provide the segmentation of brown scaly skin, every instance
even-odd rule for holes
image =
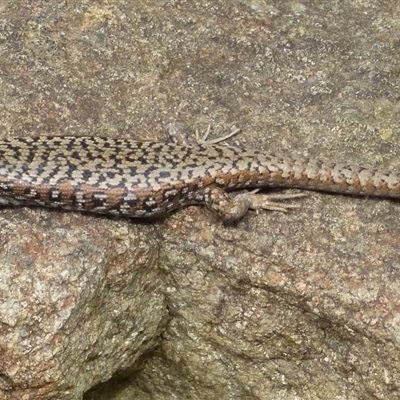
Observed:
[[[250,151],[213,144],[181,144],[158,142],[139,142],[134,140],[90,137],[40,137],[0,140],[0,204],[32,205],[131,217],[147,217],[162,216],[173,210],[191,204],[204,204],[216,212],[227,222],[237,221],[251,208],[260,208],[284,211],[294,206],[284,206],[266,200],[266,195],[251,193],[241,194],[232,199],[227,195],[227,191],[246,188],[275,187],[295,188],[361,195],[400,198],[400,173],[332,162],[328,162],[259,151]],[[279,199],[303,196],[298,194],[274,196]]]

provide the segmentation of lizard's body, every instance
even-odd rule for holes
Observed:
[[[307,189],[341,193],[400,198],[400,172],[387,171],[276,154],[259,151],[249,151],[213,144],[193,144],[187,145],[159,142],[141,142],[125,139],[82,137],[37,137],[0,141],[0,204],[27,204],[132,217],[147,217],[164,215],[173,210],[191,204],[205,204],[218,213],[227,221],[234,221],[241,218],[249,208],[274,208],[260,203],[260,194],[238,195],[232,200],[225,192],[241,188],[282,187]]]

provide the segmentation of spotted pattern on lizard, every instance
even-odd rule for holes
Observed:
[[[260,208],[285,210],[268,201],[264,195],[255,192],[240,194],[232,199],[226,192],[238,189],[272,187],[296,188],[350,194],[400,198],[400,172],[367,168],[341,163],[323,161],[255,150],[250,151],[216,144],[201,144],[195,143],[188,145],[165,142],[143,142],[126,139],[91,137],[51,137],[42,136],[0,140],[0,204],[32,205],[131,217],[155,217],[165,215],[171,211],[192,204],[203,204],[216,212],[227,222],[237,221],[251,208]]]

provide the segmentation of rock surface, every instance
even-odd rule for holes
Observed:
[[[143,226],[132,229],[117,221],[96,219],[76,214],[22,209],[14,210],[3,211],[0,217],[2,254],[1,259],[0,291],[1,295],[0,315],[1,331],[0,342],[2,357],[0,387],[1,399],[78,399],[90,387],[113,376],[115,372],[130,369],[135,365],[139,365],[142,358],[160,344],[160,337],[169,319],[164,296],[161,290],[164,280],[156,266],[159,255],[156,241],[140,239],[152,228]]]
[[[155,222],[143,223],[43,210],[5,208],[0,210],[0,398],[7,400],[55,399],[59,400],[192,399],[398,399],[400,375],[399,313],[400,307],[400,229],[397,219],[400,205],[394,201],[314,194],[302,201],[300,209],[285,215],[277,213],[249,213],[237,226],[225,226],[204,208],[192,207]],[[191,2],[131,2],[127,1],[25,2],[19,0],[0,4],[0,137],[46,134],[120,136],[146,140],[163,140],[165,123],[180,120],[193,130],[212,124],[217,136],[238,125],[244,132],[229,143],[251,148],[294,152],[298,154],[393,168],[400,164],[399,119],[399,56],[400,6],[394,1],[290,2],[235,1]]]

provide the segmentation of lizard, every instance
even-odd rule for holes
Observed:
[[[210,129],[202,139],[193,144],[178,140],[166,142],[150,141],[138,141],[129,139],[80,136],[45,136],[4,139],[0,141],[0,205],[32,205],[118,216],[145,218],[165,216],[175,209],[194,204],[204,205],[216,213],[227,223],[238,221],[251,209],[265,209],[285,212],[298,205],[283,205],[281,200],[303,197],[304,193],[288,193],[268,194],[258,193],[259,188],[273,187],[292,188],[358,195],[400,198],[400,172],[320,160],[260,150],[248,150],[218,144],[238,131],[216,141],[206,141]],[[228,193],[235,190],[256,188],[256,190],[243,192],[232,198]]]

